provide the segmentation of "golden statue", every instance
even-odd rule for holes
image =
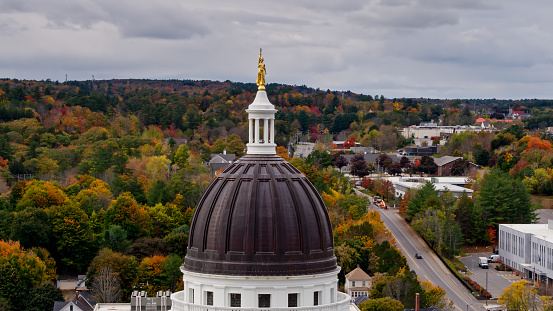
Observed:
[[[261,57],[262,49],[260,48],[259,58],[258,65],[258,73],[256,82],[258,86],[258,90],[265,90],[265,74],[267,74],[266,70],[265,65],[263,62],[264,59]]]

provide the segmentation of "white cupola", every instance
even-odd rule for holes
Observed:
[[[275,115],[277,111],[274,106],[270,103],[265,90],[258,90],[254,102],[250,104],[247,110],[249,121],[249,141],[247,145],[247,154],[276,154],[275,131],[274,125],[275,119]]]

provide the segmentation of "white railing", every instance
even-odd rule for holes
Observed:
[[[241,310],[264,311],[349,311],[350,297],[343,293],[337,292],[337,302],[332,304],[317,306],[290,308],[241,308],[223,307],[219,307],[204,305],[192,304],[184,301],[184,291],[173,294],[172,299],[172,311],[234,311]]]

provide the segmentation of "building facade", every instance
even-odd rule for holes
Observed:
[[[548,220],[548,224],[499,224],[499,254],[502,262],[508,266],[521,273],[527,279],[537,280],[551,284],[553,277],[553,220]]]
[[[350,295],[352,299],[363,296],[369,297],[370,288],[372,287],[372,277],[370,276],[358,266],[345,276],[345,282],[344,287],[346,294]]]

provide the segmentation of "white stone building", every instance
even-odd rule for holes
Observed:
[[[522,273],[525,278],[542,281],[550,284],[553,279],[553,220],[548,220],[548,224],[499,224],[499,254],[503,263],[512,268]]]
[[[472,197],[473,190],[462,186],[467,184],[466,179],[468,177],[382,177],[391,182],[394,188],[396,197],[402,198],[409,189],[420,189],[427,182],[431,182],[440,195],[448,191],[457,197],[459,197],[464,193],[466,193],[468,197]]]
[[[339,271],[334,254],[332,228],[327,211],[321,198],[314,187],[301,172],[276,154],[274,139],[274,117],[276,110],[269,100],[261,84],[255,99],[248,109],[250,129],[246,155],[233,163],[213,180],[196,207],[190,230],[187,253],[182,270],[185,289],[172,295],[172,310],[180,311],[205,310],[282,310],[286,308],[305,310],[345,311],[350,309],[350,295],[339,292],[337,275]]]

